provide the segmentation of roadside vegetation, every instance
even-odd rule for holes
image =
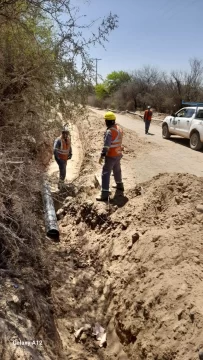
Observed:
[[[33,322],[32,327],[42,332],[49,345],[52,341],[56,342],[57,334],[53,324],[51,306],[49,299],[50,295],[50,289],[46,267],[45,242],[43,230],[43,215],[41,199],[42,176],[52,154],[52,146],[54,133],[61,122],[61,115],[67,121],[72,120],[75,113],[82,113],[86,100],[94,70],[92,61],[89,56],[89,49],[97,43],[102,44],[107,40],[109,33],[117,27],[117,16],[110,14],[97,26],[97,32],[91,33],[91,26],[96,23],[83,25],[78,9],[69,1],[57,0],[2,0],[0,4],[0,133],[0,159],[1,163],[0,178],[0,190],[1,194],[0,219],[1,240],[0,251],[0,272],[7,276],[2,278],[2,286],[6,286],[7,278],[14,278],[13,282],[17,282],[16,289],[26,284],[25,288],[17,307],[12,308],[11,313],[25,313],[26,317]],[[1,341],[0,358],[11,358],[11,353],[6,353],[9,346],[5,331]],[[18,339],[23,337],[16,323],[16,331],[13,327],[13,333],[18,335]],[[83,29],[89,30],[90,37],[83,38]],[[2,320],[11,324],[11,319]],[[30,309],[26,313],[25,303]],[[80,67],[75,66],[79,60]]]
[[[159,112],[169,112],[178,110],[181,106],[181,100],[198,102],[203,101],[203,64],[202,60],[194,58],[189,61],[189,71],[175,70],[167,73],[149,65],[147,65],[130,73],[123,71],[115,71],[107,75],[106,79],[95,87],[94,91],[89,97],[89,104],[92,106],[96,106],[102,108],[109,108],[113,109],[135,111],[138,109],[144,110],[148,104],[150,105]]]

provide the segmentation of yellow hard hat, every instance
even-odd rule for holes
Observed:
[[[116,120],[116,117],[114,113],[110,111],[109,111],[104,115],[104,119],[107,120]]]

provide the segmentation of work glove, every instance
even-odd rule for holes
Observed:
[[[100,156],[99,160],[99,164],[102,165],[104,161],[104,157]]]

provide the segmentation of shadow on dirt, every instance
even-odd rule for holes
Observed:
[[[116,191],[113,198],[110,201],[111,204],[116,205],[119,207],[121,207],[125,206],[125,204],[130,200],[125,196],[124,196],[123,192],[122,192],[118,190],[116,190]]]
[[[189,139],[182,138],[178,137],[170,137],[170,141],[171,141],[177,144],[181,145],[190,149],[190,144]],[[199,149],[199,152],[203,152],[202,148],[200,151]]]

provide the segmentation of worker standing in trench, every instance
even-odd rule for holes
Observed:
[[[116,117],[113,112],[107,112],[104,116],[105,121],[107,129],[104,135],[104,144],[99,161],[100,165],[104,162],[102,173],[102,188],[100,197],[95,198],[98,201],[108,201],[110,192],[109,191],[110,180],[111,170],[113,173],[116,184],[115,188],[123,192],[124,190],[124,186],[122,180],[122,176],[120,163],[122,156],[123,145],[122,147],[123,129],[115,123]]]
[[[58,187],[61,191],[64,187],[64,183],[66,176],[66,172],[67,160],[71,159],[72,157],[71,137],[70,132],[67,126],[64,126],[61,133],[61,136],[56,139],[54,143],[54,156],[57,163],[59,167],[59,180]]]

